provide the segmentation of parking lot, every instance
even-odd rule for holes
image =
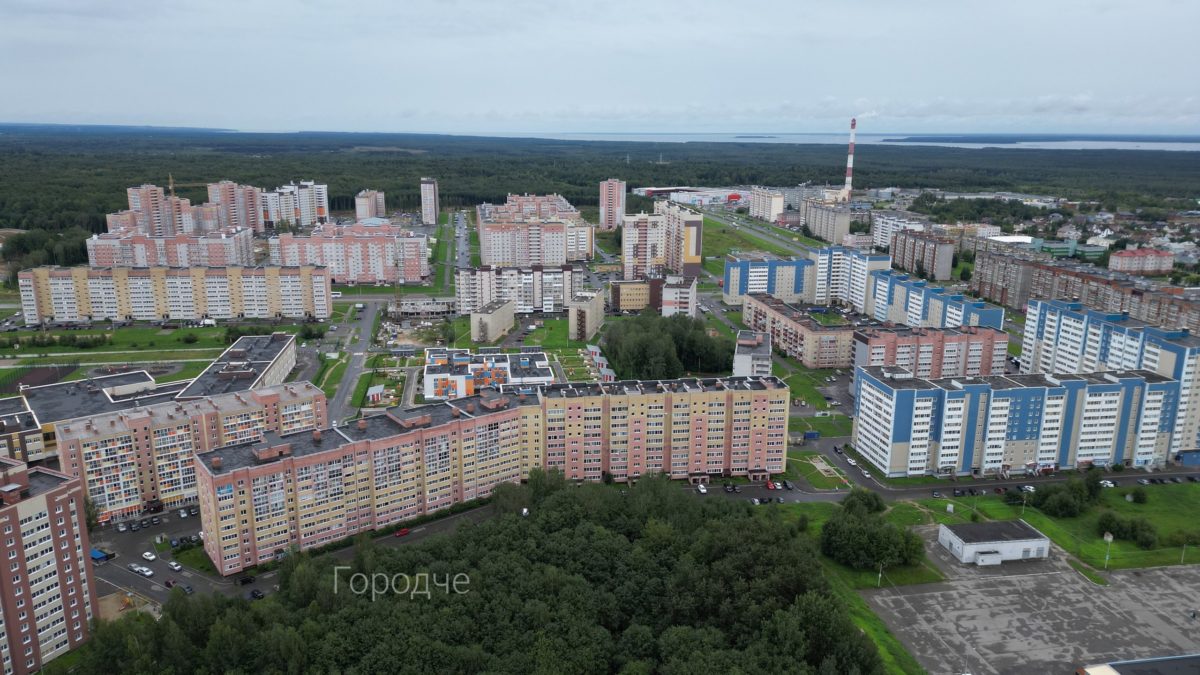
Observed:
[[[922,528],[930,558],[947,576],[946,582],[862,592],[868,603],[929,673],[1066,673],[1081,665],[1136,658],[1195,653],[1200,643],[1196,636],[1200,621],[1190,616],[1200,605],[1195,589],[1200,588],[1200,567],[1194,566],[1108,572],[1109,587],[1097,587],[1072,569],[1062,551],[1054,546],[1049,561],[1007,562],[998,567],[961,566],[934,542],[936,528]]]

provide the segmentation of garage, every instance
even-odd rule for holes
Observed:
[[[1048,558],[1050,539],[1022,520],[945,525],[939,527],[938,542],[962,563],[983,566],[999,565],[1003,562],[1014,560],[1038,560]]]

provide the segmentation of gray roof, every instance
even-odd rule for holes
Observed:
[[[178,399],[191,399],[251,389],[258,383],[262,375],[290,344],[294,344],[294,336],[284,333],[276,333],[271,335],[241,337],[222,354],[178,395]]]
[[[49,491],[56,488],[71,479],[68,476],[38,467],[33,467],[28,470],[27,475],[29,482],[29,496],[35,496]]]
[[[1045,539],[1047,537],[1021,519],[1010,521],[995,521],[972,523],[950,524],[945,526],[966,544],[978,544]]]
[[[762,355],[770,356],[771,350],[771,341],[769,333],[750,330],[739,330],[737,334],[735,353],[740,354]],[[760,336],[762,340],[755,340]]]
[[[171,400],[179,389],[171,388],[156,388],[153,378],[143,370],[75,381],[25,388],[22,393],[38,424],[46,424]],[[145,387],[140,392],[115,397],[110,395],[107,390],[119,386]]]

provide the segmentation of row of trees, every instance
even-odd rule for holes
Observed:
[[[936,222],[943,223],[966,222],[988,222],[1002,226],[1011,225],[1037,217],[1047,215],[1047,211],[1012,200],[990,199],[966,199],[944,200],[931,193],[925,193],[916,198],[911,205],[911,210],[929,215]]]
[[[36,332],[25,336],[0,337],[0,350],[7,350],[17,348],[63,346],[81,349],[88,349],[109,344],[112,342],[111,334],[83,335],[76,335],[71,333],[53,334]]]
[[[348,560],[293,555],[280,569],[280,592],[258,603],[213,596],[173,594],[158,621],[136,612],[98,626],[79,663],[81,672],[161,673],[166,672],[328,672],[449,673],[482,672],[669,674],[699,672],[883,674],[879,653],[831,592],[812,544],[802,534],[802,524],[731,500],[698,500],[667,480],[645,478],[628,491],[595,484],[572,489],[560,474],[533,474],[527,486],[503,486],[494,499],[495,518],[448,534],[397,548],[359,543]],[[360,595],[346,590],[350,574],[465,575],[471,580],[466,594],[446,593],[431,585],[431,597]],[[334,588],[334,565],[350,566],[338,571],[341,586]]]
[[[612,323],[605,333],[604,343],[605,353],[618,377],[625,379],[670,379],[680,377],[687,373],[724,373],[731,370],[734,347],[733,341],[724,337],[713,337],[708,334],[705,322],[682,315],[663,317],[650,310],[632,318]]]
[[[1042,485],[1035,493],[1026,493],[1011,489],[1005,495],[1006,502],[1010,504],[1028,504],[1053,517],[1074,517],[1084,514],[1099,501],[1103,489],[1100,483],[1102,476],[1100,469],[1091,468],[1081,476],[1074,476],[1065,483]]]
[[[820,539],[821,551],[833,560],[856,569],[914,565],[920,562],[924,553],[923,545],[919,535],[888,522],[882,516],[885,506],[879,494],[871,491],[855,488],[842,502],[840,507],[822,527]]]

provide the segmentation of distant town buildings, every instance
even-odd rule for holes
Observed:
[[[277,229],[281,227],[302,228],[310,228],[317,224],[329,222],[328,187],[324,184],[318,184],[313,181],[301,181],[281,186],[272,191],[263,191],[260,196],[264,225]]]
[[[591,260],[594,249],[594,227],[582,219],[577,210],[559,195],[509,195],[505,204],[497,205],[485,203],[477,208],[481,263],[487,266],[563,265],[568,262]]]
[[[257,187],[238,184],[232,181],[223,180],[207,186],[209,204],[218,206],[218,222],[221,229],[242,227],[257,233],[264,231],[264,217],[262,191]]]
[[[355,196],[355,213],[356,221],[362,221],[373,218],[386,218],[388,214],[386,206],[385,194],[383,191],[369,190],[362,190]]]
[[[440,208],[438,185],[437,180],[433,178],[423,177],[420,182],[421,210],[421,221],[423,225],[436,225]]]
[[[870,327],[857,330],[854,334],[854,350],[853,363],[854,367],[883,366],[898,366],[906,369],[918,378],[931,379],[951,377],[974,377],[1005,374],[1009,338],[1007,332],[995,328],[971,326],[959,328]]]
[[[758,377],[771,375],[772,370],[772,348],[770,333],[748,330],[739,330],[736,336],[735,348],[732,371],[734,377]]]
[[[801,202],[801,222],[808,227],[814,237],[833,243],[842,241],[850,229],[851,211],[848,205],[808,199]]]
[[[626,183],[618,179],[611,178],[600,183],[599,206],[600,219],[599,226],[603,229],[610,230],[620,227],[625,216],[626,206]]]
[[[182,320],[254,318],[328,318],[331,312],[330,277],[324,268],[311,266],[289,267],[266,266],[262,267],[158,267],[136,268],[40,267],[22,271],[18,275],[22,312],[27,323],[115,320]]]
[[[751,190],[749,212],[750,217],[773,223],[781,216],[785,208],[785,199],[782,192],[756,186]]]
[[[917,378],[902,367],[870,367],[855,369],[855,421],[852,439],[855,450],[876,470],[889,477],[937,474],[970,475],[1000,475],[1123,464],[1138,467],[1162,465],[1171,446],[1173,401],[1179,397],[1179,383],[1150,371],[1117,371],[1089,374],[1044,374],[928,379]]]
[[[270,260],[272,265],[316,265],[326,267],[332,283],[369,284],[418,284],[430,276],[428,237],[392,226],[386,219],[373,218],[351,225],[321,225],[309,235],[302,236],[286,233],[272,237],[269,242]]]
[[[890,254],[895,268],[920,275],[935,281],[947,281],[951,279],[954,268],[955,245],[952,239],[934,234],[915,230],[899,230],[893,236],[890,246]]]
[[[1136,275],[1157,276],[1170,274],[1173,270],[1175,257],[1173,253],[1161,250],[1141,248],[1133,250],[1116,251],[1111,254],[1107,265],[1110,270]]]
[[[496,300],[514,300],[516,313],[523,314],[534,312],[559,312],[563,310],[568,299],[573,298],[582,288],[586,272],[582,266],[562,265],[553,267],[534,266],[526,267],[503,267],[457,268],[455,289],[457,306],[459,314],[468,314],[483,306]]]
[[[156,266],[179,267],[202,266],[251,266],[255,265],[254,244],[254,230],[241,226],[195,234],[177,234],[169,236],[152,236],[137,229],[124,229],[94,235],[86,241],[89,267],[147,267]]]

